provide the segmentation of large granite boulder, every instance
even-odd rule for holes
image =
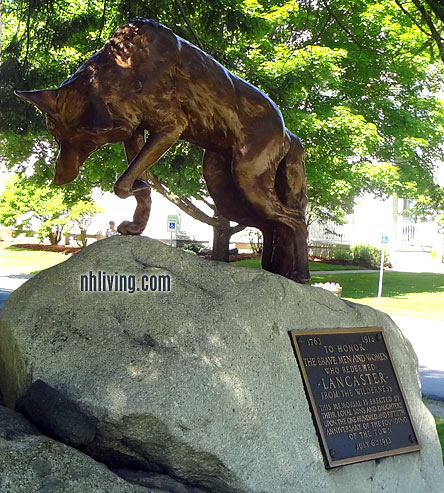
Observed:
[[[128,471],[133,480],[146,474],[164,474],[192,488],[201,488],[213,492],[318,492],[441,491],[444,480],[442,458],[433,418],[422,403],[416,357],[411,346],[387,315],[367,307],[346,303],[322,289],[299,285],[285,278],[256,269],[241,268],[205,260],[142,237],[115,237],[97,242],[61,264],[40,273],[10,296],[0,315],[0,387],[6,404],[12,408],[38,378],[71,400],[96,428],[95,437],[83,445],[83,451],[117,470]],[[305,329],[383,326],[422,445],[421,451],[326,470],[288,332],[292,329]],[[120,275],[135,276],[134,292],[92,292],[81,291],[90,280],[97,290],[104,273],[120,280]],[[168,275],[171,290],[158,292],[136,290],[142,278],[153,288],[164,284]]]
[[[56,493],[101,493],[105,492],[114,493],[160,493],[159,490],[154,490],[128,483],[112,472],[105,466],[95,461],[86,455],[72,448],[40,434],[38,430],[19,414],[0,405],[0,492],[5,493],[31,493],[35,492]]]

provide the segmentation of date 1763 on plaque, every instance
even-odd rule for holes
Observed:
[[[381,328],[352,328],[348,329],[291,331],[294,348],[301,371],[321,445],[328,468],[419,450],[421,446],[388,348]]]

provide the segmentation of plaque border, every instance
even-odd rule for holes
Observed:
[[[421,441],[417,432],[405,394],[389,347],[386,341],[384,327],[370,327],[333,328],[323,329],[294,329],[289,331],[290,336],[293,348],[300,371],[304,387],[312,416],[315,426],[316,433],[321,442],[321,448],[325,461],[325,465],[327,469],[373,460],[381,458],[419,451],[422,447]],[[299,347],[297,341],[297,337],[303,335],[311,335],[334,334],[339,332],[344,333],[356,333],[377,332],[381,333],[382,339],[388,354],[395,378],[399,388],[408,417],[417,441],[417,444],[381,452],[357,456],[338,460],[334,460],[331,456],[317,407]]]

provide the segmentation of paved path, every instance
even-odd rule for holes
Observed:
[[[3,306],[11,292],[19,287],[30,278],[32,277],[32,275],[22,274],[15,274],[8,272],[0,271],[0,311]]]
[[[425,319],[395,316],[391,316],[406,337],[410,340],[418,358],[420,376],[422,387],[422,393],[431,398],[437,400],[444,401],[444,322]]]
[[[33,276],[30,274],[16,274],[4,271],[0,271],[0,290],[12,292]]]
[[[10,293],[9,291],[0,291],[0,311],[3,306]]]

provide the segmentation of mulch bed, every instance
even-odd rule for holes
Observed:
[[[81,249],[81,247],[73,247],[65,245],[56,245],[34,244],[13,244],[12,247],[27,249],[43,251],[47,251],[59,253],[70,254],[75,253]]]
[[[230,255],[229,260],[231,262],[235,262],[237,261],[244,260],[252,258],[260,258],[261,256],[260,254],[248,253],[241,253],[234,255]]]
[[[260,258],[260,255],[251,253],[239,253],[241,254],[231,255],[229,257],[229,262],[236,262],[236,261],[248,259],[253,258]],[[201,258],[205,258],[206,259],[211,260],[211,254],[198,254]]]

